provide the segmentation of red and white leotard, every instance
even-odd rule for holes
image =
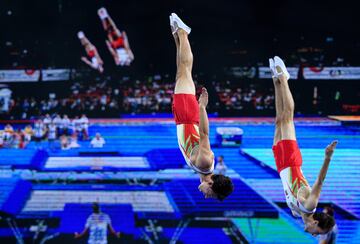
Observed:
[[[95,57],[96,54],[95,49],[91,48],[93,49],[88,50],[87,53],[87,54],[90,59],[94,57]]]
[[[198,173],[206,175],[207,174],[211,174],[214,170],[214,162],[209,170],[203,170],[198,168],[191,162],[191,158],[192,154],[199,145],[200,138],[199,131],[199,106],[197,101],[195,95],[189,94],[174,94],[173,99],[173,103],[172,108],[174,116],[177,129],[177,133],[178,143],[179,147],[188,166]]]
[[[125,48],[124,39],[122,36],[119,36],[111,42],[112,49],[113,47],[115,50],[121,48]]]
[[[301,188],[305,187],[310,188],[309,184],[305,178],[301,169],[302,163],[302,157],[297,142],[294,140],[282,140],[272,147],[276,163],[277,169],[279,173],[281,178],[288,207],[292,210],[293,215],[296,217],[301,217],[301,213],[310,214],[315,212],[316,208],[312,210],[308,210],[302,205],[298,199],[298,194]]]

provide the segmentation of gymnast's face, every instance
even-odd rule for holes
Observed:
[[[200,192],[202,192],[205,198],[216,198],[216,194],[213,191],[211,187],[213,183],[211,182],[213,181],[209,182],[208,182],[205,181],[201,183],[198,188]]]
[[[305,224],[305,232],[307,232],[311,234],[313,235],[311,236],[316,236],[320,234],[325,234],[329,231],[324,230],[318,226],[318,221],[315,220],[307,224]]]

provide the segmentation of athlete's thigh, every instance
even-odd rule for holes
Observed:
[[[281,131],[281,127],[279,125],[275,125],[275,130],[274,134],[273,145],[276,145],[282,138]]]
[[[191,94],[195,95],[196,94],[195,85],[192,79],[191,75],[185,75],[181,76],[177,76],[176,79],[175,91],[173,92],[176,94]]]
[[[296,140],[295,126],[294,125],[293,121],[290,121],[286,122],[282,122],[280,126],[281,130],[281,139],[284,140]]]

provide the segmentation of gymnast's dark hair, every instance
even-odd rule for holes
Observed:
[[[212,175],[213,184],[212,184],[211,188],[216,195],[218,200],[222,201],[233,192],[234,188],[233,184],[230,178],[226,176],[217,174],[213,174],[215,175]]]
[[[313,218],[318,221],[318,227],[326,231],[330,231],[333,227],[335,224],[335,219],[331,216],[325,213],[319,212],[317,212],[313,214]]]
[[[326,210],[326,214],[330,215],[330,216],[334,217],[334,209],[330,206],[326,206],[325,205],[324,210]]]
[[[100,207],[98,203],[94,202],[92,206],[93,212],[94,213],[100,213]]]

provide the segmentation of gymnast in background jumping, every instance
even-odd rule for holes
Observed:
[[[125,31],[120,31],[117,27],[105,8],[101,8],[98,10],[98,14],[102,22],[103,27],[107,34],[108,41],[106,39],[106,44],[110,52],[114,59],[116,65],[125,66],[129,66],[134,59],[134,56],[129,44],[127,36]]]
[[[81,43],[84,47],[87,55],[87,57],[83,56],[82,58],[81,56],[81,60],[92,68],[99,71],[101,73],[104,71],[103,66],[103,61],[100,56],[96,48],[88,39],[82,31],[79,31],[77,35]]]

